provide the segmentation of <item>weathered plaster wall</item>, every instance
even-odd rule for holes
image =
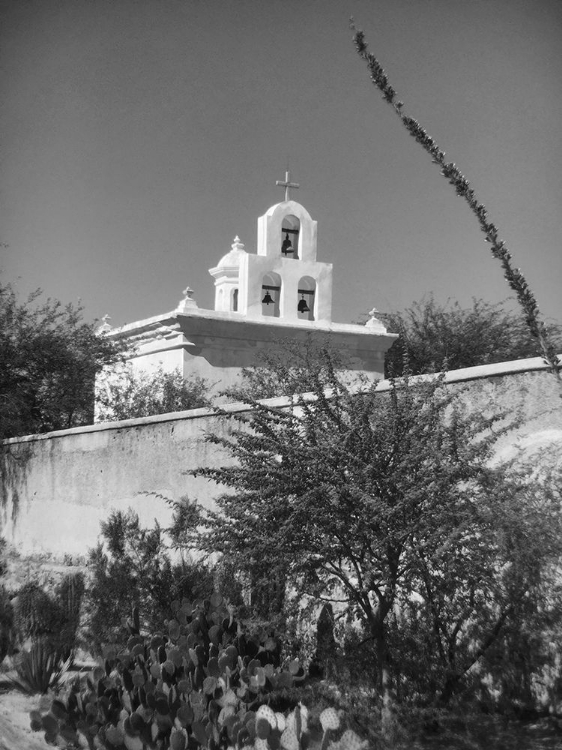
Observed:
[[[7,440],[2,458],[1,535],[25,553],[44,551],[59,555],[82,555],[96,543],[101,521],[107,518],[112,509],[135,508],[144,524],[151,524],[155,518],[165,525],[171,516],[169,505],[160,496],[176,500],[187,494],[210,508],[219,488],[205,480],[186,476],[184,472],[198,467],[224,464],[229,459],[218,447],[205,442],[206,433],[224,434],[230,429],[228,422],[205,409],[107,424]],[[542,456],[547,449],[554,450],[562,465],[562,387],[537,359],[454,371],[446,377],[457,388],[465,389],[467,398],[475,409],[521,411],[522,428],[501,441],[498,447],[501,455],[511,455],[519,447],[528,455],[534,451]],[[232,413],[243,413],[246,407],[231,404],[228,408]],[[378,385],[383,392],[389,385],[383,381]]]
[[[47,551],[57,554],[83,554],[96,543],[101,521],[107,518],[112,509],[134,508],[145,525],[152,524],[155,517],[164,525],[171,516],[170,508],[163,498],[177,499],[185,495],[198,497],[206,504],[211,504],[212,493],[204,480],[186,477],[183,472],[203,465],[213,465],[227,460],[218,449],[204,441],[204,433],[208,430],[219,433],[228,428],[223,421],[204,409],[172,415],[97,425],[7,441],[3,458],[2,535],[24,553]]]

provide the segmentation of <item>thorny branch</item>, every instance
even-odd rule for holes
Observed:
[[[397,93],[390,84],[386,73],[376,57],[368,51],[363,31],[356,29],[352,19],[351,27],[354,32],[353,40],[358,54],[367,63],[372,83],[381,91],[383,99],[389,103],[408,131],[432,158],[433,163],[438,165],[443,176],[453,185],[458,196],[464,198],[478,222],[490,247],[493,257],[499,261],[502,266],[507,283],[514,292],[524,314],[527,325],[533,337],[537,340],[544,359],[550,370],[561,380],[559,369],[560,362],[549,336],[548,329],[541,317],[536,299],[520,269],[513,266],[511,253],[499,237],[497,227],[490,221],[486,207],[479,202],[470,184],[454,163],[446,161],[445,154],[417,121],[403,113],[403,102],[398,100]]]

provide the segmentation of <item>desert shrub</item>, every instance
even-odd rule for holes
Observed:
[[[28,582],[21,587],[14,599],[14,632],[18,648],[12,660],[16,675],[12,680],[15,686],[26,693],[44,693],[58,684],[62,675],[72,663],[76,646],[82,596],[84,591],[84,576],[80,573],[65,575],[50,594],[35,582]]]
[[[492,404],[483,408],[461,390],[448,386],[443,375],[423,380],[394,379],[383,393],[371,384],[359,393],[340,377],[330,349],[310,349],[271,363],[270,380],[285,383],[285,392],[295,392],[292,409],[252,398],[250,374],[245,400],[252,408],[245,414],[223,414],[230,428],[205,437],[232,459],[218,467],[201,467],[191,473],[222,485],[226,491],[216,498],[217,511],[203,514],[199,545],[209,553],[217,551],[230,558],[247,577],[265,616],[287,603],[277,593],[296,591],[295,601],[337,601],[340,612],[363,631],[357,643],[357,670],[344,665],[355,685],[360,679],[372,697],[371,712],[382,706],[381,717],[391,728],[394,704],[419,707],[446,704],[467,691],[479,694],[475,676],[484,675],[486,654],[508,635],[508,629],[538,613],[562,596],[550,570],[559,570],[561,529],[559,474],[550,467],[547,452],[531,469],[542,473],[539,483],[524,462],[492,461],[499,438],[518,426],[516,411],[500,413]],[[515,685],[519,666],[526,667],[530,688],[543,667],[533,657],[510,670]],[[284,587],[276,589],[277,572]]]
[[[218,593],[201,602],[177,601],[170,604],[175,616],[167,623],[166,631],[143,635],[137,609],[129,627],[130,635],[124,648],[109,646],[104,649],[104,662],[82,681],[78,677],[65,700],[54,700],[48,715],[31,712],[32,729],[45,732],[46,741],[72,747],[85,740],[90,748],[145,748],[183,750],[187,748],[219,748],[251,746],[265,750],[282,747],[290,750],[308,746],[311,737],[322,740],[322,748],[345,748],[366,747],[352,729],[343,726],[339,715],[333,708],[327,707],[315,718],[302,703],[287,706],[288,694],[298,697],[294,690],[306,681],[304,668],[297,660],[282,660],[282,642],[271,635],[261,639],[246,635],[234,613]]]
[[[484,656],[478,675],[478,690],[482,703],[487,707],[507,715],[530,718],[549,712],[555,714],[561,714],[562,678],[560,667],[561,660],[562,614],[560,599],[554,595],[559,584],[551,586],[553,595],[547,605],[537,611],[532,609],[529,602],[525,602],[524,617],[508,622],[504,639],[494,644]]]
[[[61,629],[61,641],[68,647],[74,648],[76,644],[76,636],[80,622],[81,608],[85,590],[85,579],[82,573],[66,574],[55,590],[56,599],[62,612],[63,618],[63,625]]]
[[[62,626],[62,612],[56,603],[38,583],[28,582],[21,587],[16,596],[15,620],[16,630],[20,640],[56,634]]]
[[[3,585],[0,585],[0,665],[10,650],[13,638],[13,626],[14,614],[10,594]],[[5,540],[0,537],[0,579],[4,579],[8,571],[7,552],[7,545]]]
[[[2,587],[0,587],[0,664],[4,660],[9,650],[12,641],[13,621],[13,609],[8,592]]]
[[[84,577],[82,573],[66,574],[50,594],[35,582],[30,582],[21,587],[15,598],[14,625],[16,637],[20,644],[24,644],[28,641],[43,643],[42,649],[51,650],[66,660],[72,656],[77,644],[77,633],[80,617],[81,604],[84,591]]]
[[[161,366],[151,373],[143,372],[135,373],[129,361],[117,370],[110,371],[105,379],[100,377],[96,400],[98,421],[112,421],[144,417],[210,406],[209,393],[212,386],[207,380],[196,376],[186,378],[180,371],[166,372]]]
[[[98,653],[105,644],[117,642],[127,633],[127,618],[134,607],[139,607],[142,613],[144,627],[150,630],[160,630],[165,619],[171,617],[170,602],[175,599],[185,597],[195,598],[207,596],[213,591],[213,575],[205,565],[186,558],[173,562],[170,555],[163,531],[157,524],[153,529],[142,528],[137,513],[116,511],[101,526],[102,542],[90,552],[88,564],[90,577],[86,600],[86,631],[90,646]]]
[[[385,355],[385,369],[387,376],[398,376],[403,374],[406,354],[410,374],[418,374],[432,372],[443,369],[449,370],[539,356],[541,348],[529,330],[524,316],[519,313],[510,311],[507,302],[493,304],[474,298],[471,307],[464,308],[456,301],[448,300],[443,306],[430,294],[402,311],[391,313],[385,316],[386,325],[399,336]],[[558,349],[561,344],[561,326],[552,323],[549,327],[549,333]]]
[[[8,571],[7,552],[7,544],[4,538],[0,537],[0,578],[5,576]]]

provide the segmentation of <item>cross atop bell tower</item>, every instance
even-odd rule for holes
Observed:
[[[276,181],[276,186],[281,186],[285,188],[285,202],[290,201],[289,194],[289,189],[292,188],[298,189],[300,186],[298,183],[290,182],[290,174],[289,170],[286,170],[285,177],[285,181]]]

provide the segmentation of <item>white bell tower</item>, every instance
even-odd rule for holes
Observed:
[[[276,318],[286,323],[312,325],[316,322],[324,324],[331,323],[332,307],[332,264],[317,262],[317,224],[302,205],[290,199],[288,189],[300,187],[295,183],[291,183],[288,171],[284,181],[277,181],[277,185],[285,187],[285,200],[271,207],[258,221],[257,255],[247,253],[237,237],[231,251],[210,272],[215,279],[216,292],[215,310],[236,312],[254,320],[266,319],[271,323]]]

